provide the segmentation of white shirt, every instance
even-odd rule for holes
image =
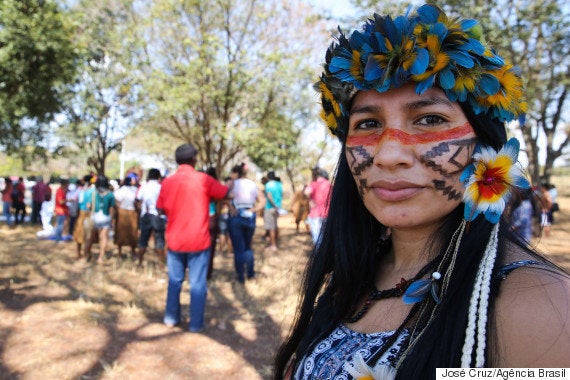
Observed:
[[[141,201],[141,216],[143,216],[147,213],[154,215],[158,215],[156,204],[161,188],[161,184],[156,180],[150,180],[141,185],[136,196],[137,200]]]
[[[115,199],[117,207],[121,209],[128,210],[135,210],[135,200],[138,188],[134,186],[122,186],[114,192]]]
[[[256,184],[252,180],[245,178],[239,178],[234,181],[233,188],[233,203],[236,208],[250,208],[255,205],[259,189]]]

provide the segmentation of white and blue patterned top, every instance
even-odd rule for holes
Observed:
[[[348,380],[354,378],[344,368],[345,364],[352,361],[357,354],[366,361],[384,347],[389,338],[394,334],[395,330],[366,334],[353,331],[341,323],[330,335],[317,344],[311,352],[300,361],[293,379],[300,380],[318,379],[323,380],[329,379]],[[394,343],[391,348],[387,350],[375,364],[384,364],[394,367],[401,354],[403,341],[409,336],[409,331],[405,329]]]

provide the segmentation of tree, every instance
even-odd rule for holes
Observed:
[[[150,123],[161,132],[184,142],[190,142],[198,147],[200,163],[216,167],[219,174],[230,163],[242,157],[248,146],[257,146],[276,140],[270,137],[271,129],[275,132],[286,132],[288,145],[295,125],[308,124],[299,120],[310,115],[307,104],[301,101],[310,88],[314,76],[307,64],[315,64],[308,57],[313,56],[313,42],[319,33],[308,32],[308,27],[318,20],[309,18],[310,9],[299,2],[289,5],[285,1],[225,0],[195,1],[148,1],[148,24],[138,24],[146,30],[138,33],[147,37],[148,67],[145,72],[144,93],[146,104],[145,108],[151,116]],[[327,31],[323,27],[320,37]]]
[[[75,26],[68,13],[59,8],[55,2],[50,0],[1,0],[0,5],[0,144],[8,154],[17,154],[29,160],[38,155],[45,153],[46,147],[41,144],[50,123],[62,107],[61,87],[73,79],[78,56],[73,40]]]
[[[299,141],[300,131],[292,127],[294,122],[283,115],[278,114],[270,116],[260,128],[252,129],[250,134],[247,139],[248,143],[245,151],[252,162],[264,172],[283,169],[289,178],[294,194],[295,188],[295,176],[302,157]]]
[[[570,122],[570,115],[565,109],[570,82],[569,70],[570,66],[570,19],[569,9],[563,0],[539,0],[511,1],[499,0],[491,1],[473,0],[469,3],[455,1],[445,2],[454,10],[463,10],[468,6],[468,16],[481,20],[484,30],[488,30],[487,37],[490,43],[511,62],[520,67],[525,83],[529,108],[525,122],[521,129],[525,142],[529,165],[528,170],[534,183],[549,182],[555,160],[566,152],[570,142],[570,136],[565,126]],[[541,171],[539,160],[539,151],[545,149],[545,161]],[[542,138],[545,142],[542,149],[537,142]],[[556,137],[560,137],[560,142],[555,141]]]
[[[59,132],[61,143],[57,150],[62,154],[83,157],[98,174],[105,174],[106,161],[111,153],[120,150],[121,143],[136,119],[134,103],[137,86],[128,68],[131,63],[129,40],[129,25],[132,25],[134,13],[131,0],[117,1],[106,0],[97,2],[86,1],[77,3],[74,14],[80,24],[85,26],[76,35],[83,49],[83,60],[76,83],[67,89],[66,105],[63,110],[66,118]]]

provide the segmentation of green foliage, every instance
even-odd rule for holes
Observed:
[[[149,53],[141,97],[145,99],[150,123],[160,132],[182,142],[192,142],[199,150],[199,160],[202,165],[215,166],[220,174],[230,163],[243,159],[244,154],[265,151],[276,151],[276,133],[284,133],[283,139],[288,147],[295,134],[294,125],[306,125],[310,112],[304,99],[313,78],[307,65],[315,63],[305,59],[311,54],[309,18],[305,17],[307,7],[291,7],[284,1],[186,1],[168,0],[148,3],[149,22],[137,25],[144,30],[138,34],[147,36],[145,50]],[[282,153],[277,160],[272,159],[271,165],[285,166]],[[270,165],[261,159],[262,154],[255,154],[255,159],[261,166]]]
[[[112,152],[119,150],[131,124],[135,121],[134,108],[135,94],[137,86],[128,68],[132,60],[131,50],[125,45],[125,41],[130,41],[129,26],[134,22],[132,18],[134,14],[131,0],[117,1],[106,0],[95,2],[87,1],[79,2],[74,8],[74,18],[83,26],[76,35],[82,50],[84,59],[78,69],[77,81],[66,89],[66,102],[63,112],[66,117],[59,131],[60,144],[56,151],[65,156],[73,156],[83,159],[99,174],[106,174],[106,162]]]
[[[555,160],[566,152],[570,141],[568,131],[564,130],[570,121],[570,115],[564,111],[567,100],[567,94],[570,89],[570,78],[567,71],[570,66],[570,14],[566,2],[559,0],[529,0],[516,2],[503,0],[468,2],[453,0],[445,2],[445,6],[455,12],[480,20],[487,41],[511,62],[520,67],[524,78],[529,108],[525,125],[521,128],[526,145],[526,150],[529,160],[529,172],[535,184],[541,181],[549,182]],[[539,149],[544,149],[546,158],[544,165],[540,166],[538,158]],[[538,146],[539,137],[543,137],[546,143],[542,148]],[[562,143],[555,144],[555,135],[560,135]],[[465,12],[466,6],[469,11]]]
[[[301,154],[299,142],[300,131],[296,130],[292,127],[292,121],[281,115],[274,115],[263,128],[252,129],[247,137],[246,152],[251,161],[264,172],[271,170],[293,167],[300,163],[301,159]]]
[[[30,159],[37,154],[43,152],[43,148],[36,145],[45,138],[46,126],[62,107],[61,86],[72,80],[78,56],[73,42],[74,24],[70,22],[69,15],[61,10],[55,2],[50,0],[1,0],[0,5],[0,145],[10,154],[17,153]],[[26,145],[33,147],[32,151],[21,149]]]

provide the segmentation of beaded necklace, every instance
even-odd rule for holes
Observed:
[[[368,310],[373,301],[377,301],[381,299],[384,299],[402,296],[409,286],[414,280],[406,280],[405,278],[401,278],[401,281],[393,288],[381,290],[378,290],[374,287],[369,293],[367,299],[362,307],[359,312],[352,317],[347,318],[345,322],[353,323],[361,319]]]

